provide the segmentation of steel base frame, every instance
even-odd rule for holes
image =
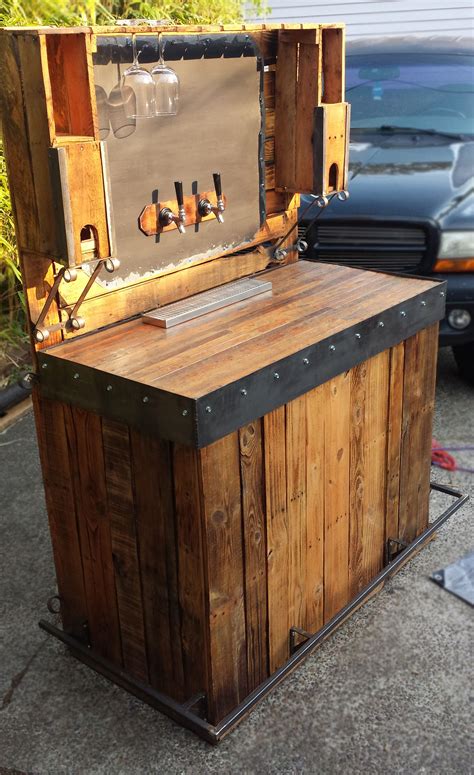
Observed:
[[[211,744],[216,744],[236,726],[252,709],[261,700],[289,674],[384,582],[388,579],[419,549],[430,539],[439,528],[446,521],[467,502],[469,496],[447,485],[431,482],[430,488],[457,499],[412,542],[398,553],[381,572],[342,609],[316,633],[311,635],[296,628],[291,628],[289,635],[292,646],[292,653],[288,661],[245,698],[237,707],[217,724],[213,725],[193,711],[193,708],[205,707],[205,695],[196,696],[181,704],[168,696],[137,680],[89,648],[85,644],[44,620],[40,620],[39,625],[41,629],[54,636],[64,643],[75,657],[102,675],[196,734]],[[294,643],[295,634],[305,639],[301,645]]]

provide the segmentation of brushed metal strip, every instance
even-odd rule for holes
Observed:
[[[272,282],[259,280],[250,278],[234,281],[209,290],[186,299],[169,304],[155,310],[143,314],[142,318],[144,322],[164,328],[169,328],[176,325],[196,318],[205,314],[228,306],[239,301],[251,298],[266,292],[272,292]]]

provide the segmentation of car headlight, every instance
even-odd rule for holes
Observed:
[[[456,272],[474,271],[474,231],[447,231],[442,232],[438,257],[434,267],[435,271]]]

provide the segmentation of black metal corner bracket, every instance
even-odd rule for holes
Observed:
[[[416,538],[397,555],[379,574],[327,623],[316,633],[312,635],[295,627],[290,629],[290,642],[298,636],[306,640],[293,651],[288,661],[251,693],[230,713],[214,726],[191,710],[205,703],[205,694],[199,694],[182,704],[128,675],[125,671],[114,665],[73,637],[42,619],[39,623],[40,628],[62,641],[71,651],[74,656],[113,682],[190,730],[211,744],[216,744],[236,726],[252,709],[261,700],[277,685],[377,589],[383,581],[389,578],[457,511],[467,502],[469,496],[452,487],[431,481],[430,486],[431,490],[438,491],[456,499],[449,507]]]

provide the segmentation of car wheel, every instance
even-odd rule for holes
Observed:
[[[461,376],[465,379],[472,385],[474,385],[474,342],[470,342],[462,345],[453,346],[452,350]]]

